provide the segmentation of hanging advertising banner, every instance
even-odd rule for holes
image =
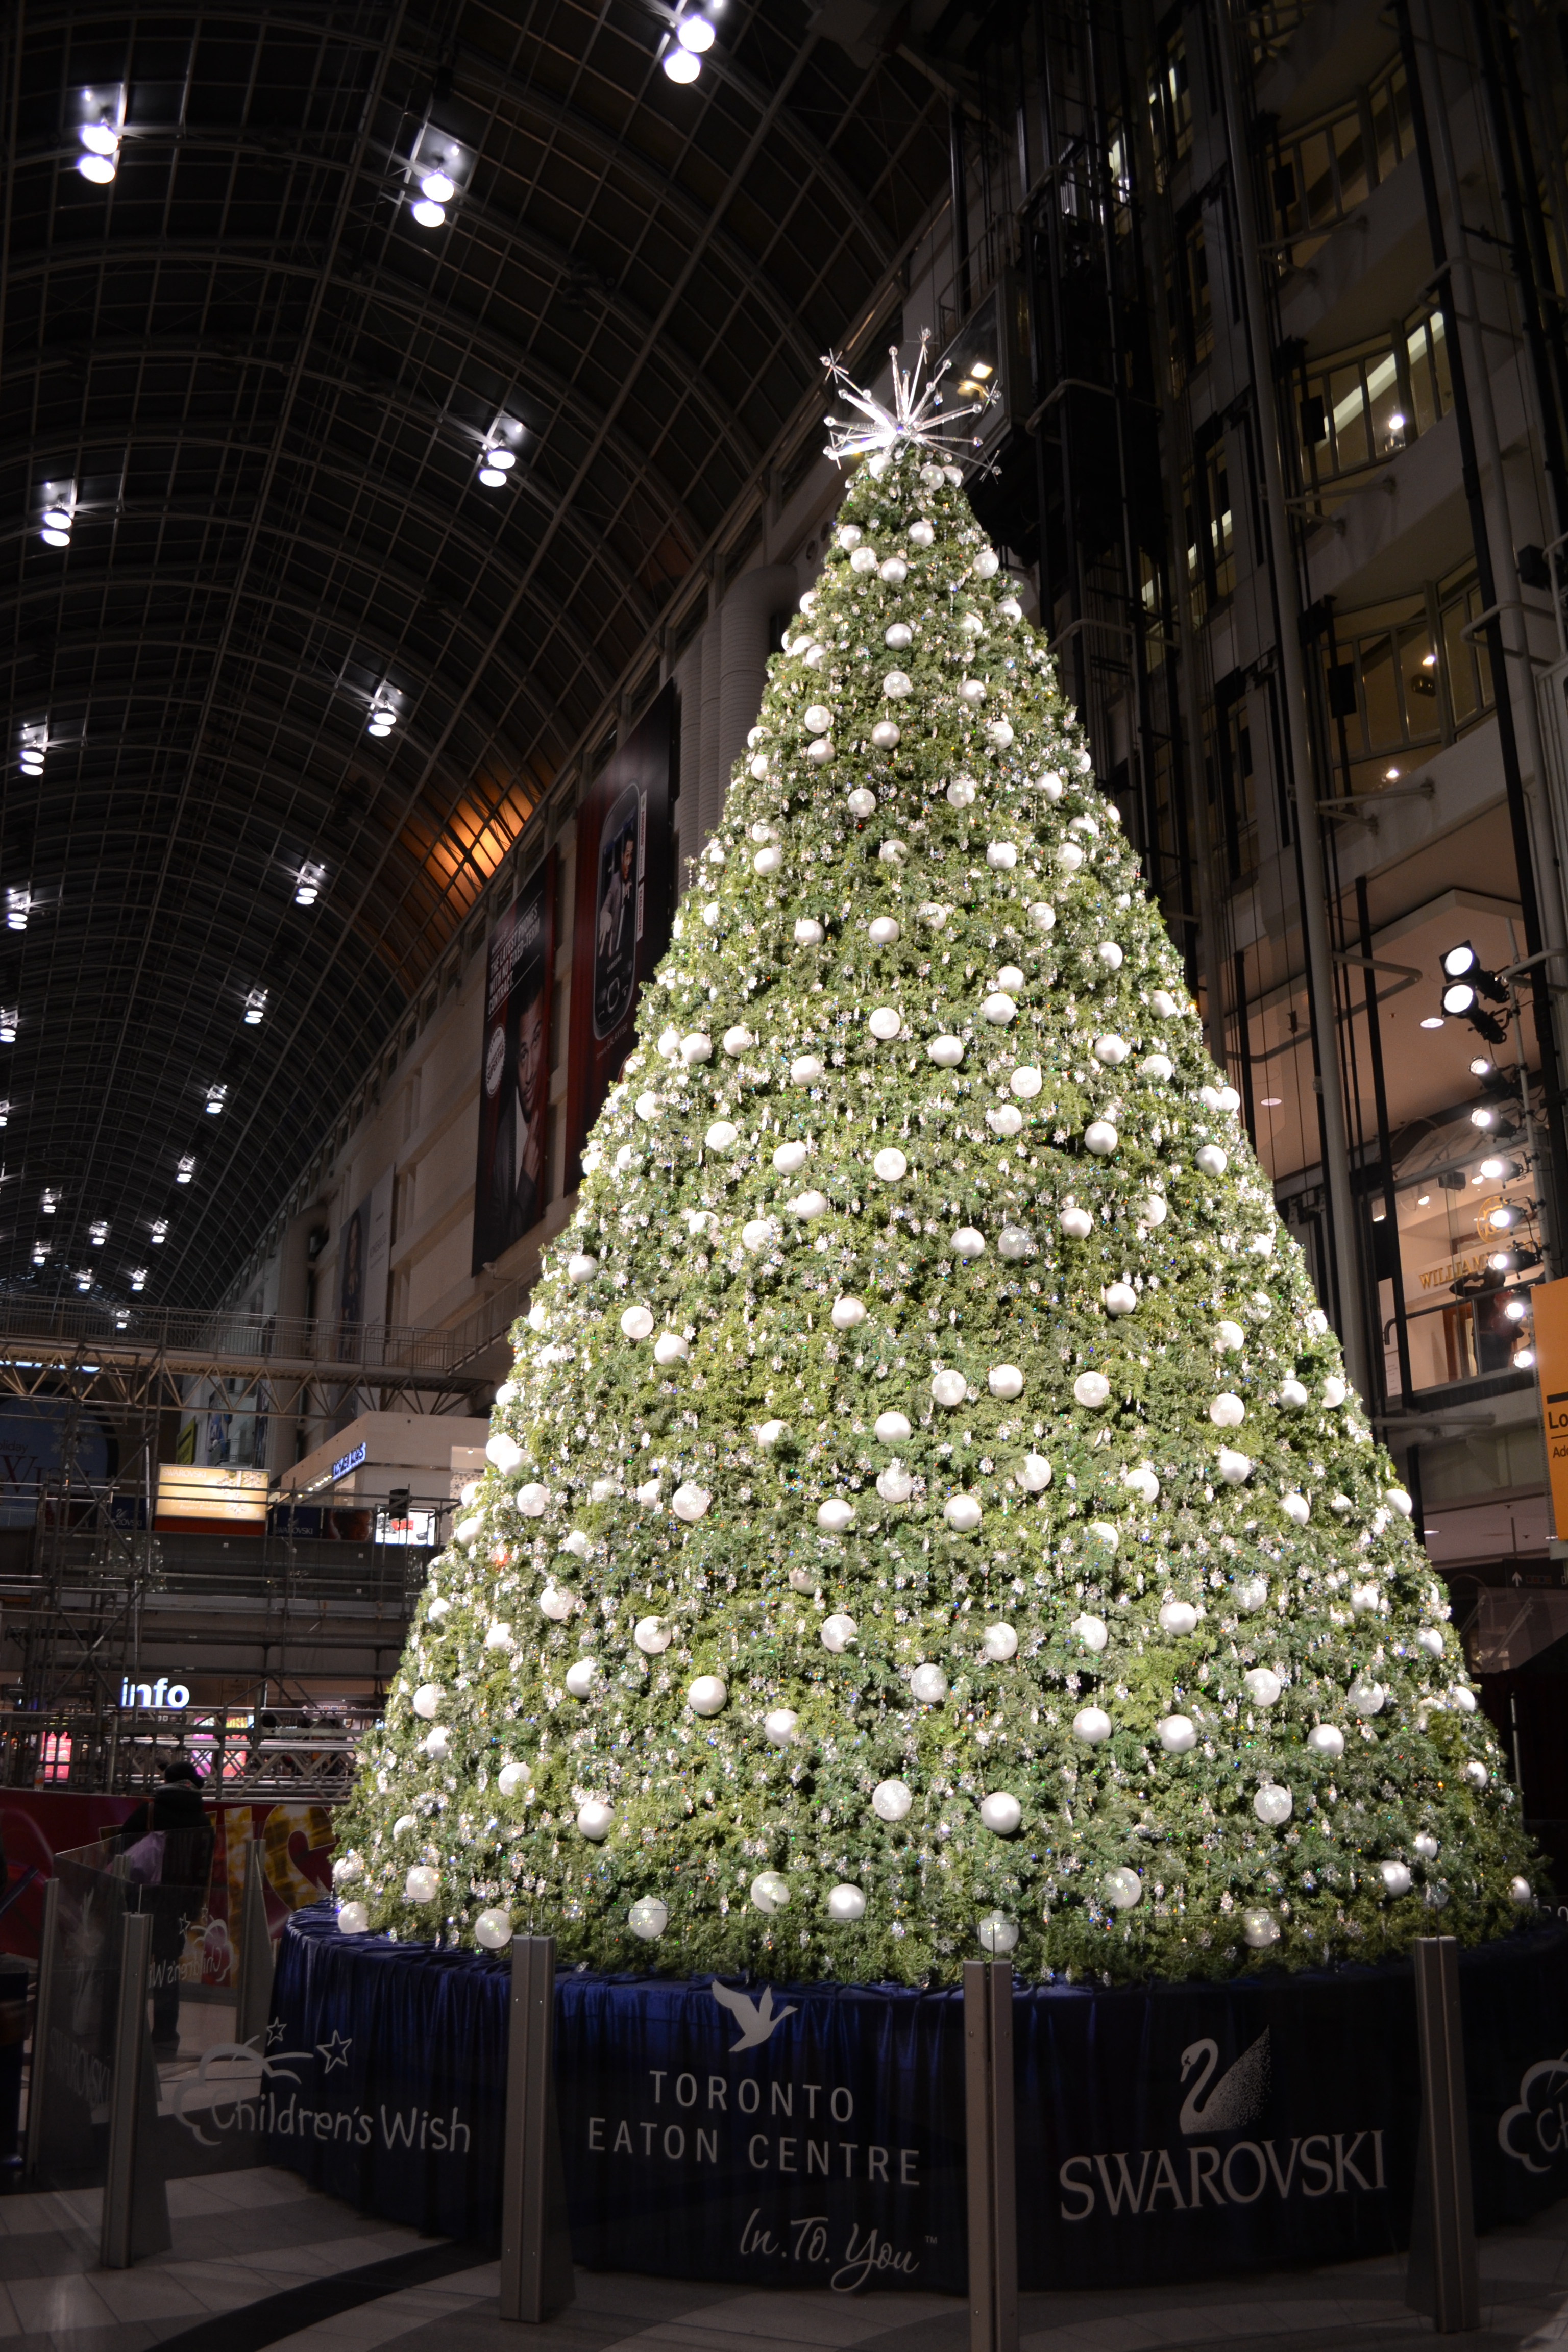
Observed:
[[[578,814],[565,1181],[569,1191],[580,1181],[581,1156],[589,1131],[633,1042],[637,995],[668,945],[670,891],[669,822],[672,761],[677,752],[674,684],[666,688],[607,764]]]
[[[371,1199],[368,1194],[347,1219],[341,1234],[338,1273],[338,1316],[337,1357],[340,1361],[354,1360],[361,1350],[361,1329],[364,1318],[366,1256],[371,1214]]]
[[[1540,1284],[1530,1292],[1532,1333],[1555,1533],[1561,1538],[1568,1534],[1568,1282],[1567,1278]]]
[[[548,1108],[557,857],[552,850],[492,929],[488,953],[471,1272],[477,1276],[538,1223],[549,1198]]]

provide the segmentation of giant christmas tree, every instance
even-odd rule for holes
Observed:
[[[919,402],[900,385],[900,430],[871,417],[826,567],[773,663],[758,722],[590,1147],[573,1225],[545,1268],[495,1412],[487,1474],[433,1573],[340,1842],[341,1925],[498,1948],[515,1928],[553,1932],[563,1958],[607,1967],[928,1982],[990,1948],[1033,1974],[1185,1977],[1380,1956],[1437,1927],[1472,1941],[1505,1930],[1532,1901],[1520,1811],[1392,1466],[1343,1377],[1340,1352],[1202,1038],[1186,985],[1038,633],[1027,625]]]

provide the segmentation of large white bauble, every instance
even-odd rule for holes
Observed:
[[[991,992],[984,999],[981,1009],[984,1017],[988,1024],[997,1026],[1006,1025],[1015,1019],[1017,1008],[1015,999],[1003,990]]]
[[[757,1426],[755,1433],[758,1444],[765,1449],[773,1448],[786,1433],[786,1423],[778,1420],[770,1420]]]
[[[1070,876],[1080,870],[1085,862],[1085,852],[1077,843],[1069,841],[1061,845],[1055,853],[1057,863],[1066,874]]]
[[[540,1611],[553,1622],[564,1622],[575,1605],[574,1596],[565,1589],[558,1586],[552,1581],[546,1585],[539,1599]]]
[[[726,1030],[721,1040],[722,1049],[726,1055],[732,1058],[738,1058],[755,1045],[756,1039],[752,1033],[742,1026],[737,1025]]]
[[[1019,1368],[1005,1363],[991,1367],[987,1378],[991,1394],[1005,1400],[1015,1399],[1022,1393],[1025,1383],[1023,1372]]]
[[[1464,1767],[1464,1777],[1467,1782],[1479,1792],[1486,1788],[1490,1778],[1488,1767],[1478,1759],[1472,1759]]]
[[[901,622],[895,622],[889,625],[884,633],[884,644],[894,652],[906,650],[912,642],[912,632],[909,625]]]
[[[1074,1395],[1076,1402],[1088,1409],[1099,1409],[1107,1402],[1110,1393],[1110,1383],[1105,1375],[1093,1371],[1088,1371],[1078,1376],[1074,1383]]]
[[[331,1879],[334,1886],[350,1885],[363,1876],[364,1864],[358,1855],[349,1854],[334,1862],[331,1870]]]
[[[1129,1057],[1132,1048],[1119,1034],[1109,1033],[1096,1039],[1094,1049],[1096,1058],[1108,1066],[1116,1067]]]
[[[613,1809],[602,1801],[589,1799],[579,1807],[576,1816],[576,1825],[581,1834],[591,1842],[599,1843],[608,1836],[614,1822]]]
[[[938,1665],[927,1663],[917,1667],[910,1678],[910,1689],[913,1696],[922,1704],[934,1706],[945,1699],[949,1687],[947,1675]]]
[[[1044,1082],[1043,1074],[1037,1066],[1024,1065],[1016,1068],[1012,1074],[1009,1083],[1012,1093],[1022,1100],[1033,1099],[1041,1092]]]
[[[514,1761],[504,1765],[498,1775],[497,1785],[500,1795],[510,1797],[531,1780],[531,1769],[525,1762]]]
[[[844,1295],[836,1299],[830,1312],[830,1318],[835,1329],[846,1330],[857,1328],[866,1320],[868,1311],[863,1301],[854,1295]]]
[[[985,1115],[986,1122],[993,1132],[1003,1137],[1013,1137],[1021,1132],[1024,1124],[1023,1114],[1011,1103],[987,1108]]]
[[[1440,1849],[1438,1842],[1429,1832],[1418,1832],[1412,1842],[1413,1849],[1423,1860],[1429,1862],[1436,1859]]]
[[[790,1064],[789,1076],[793,1083],[805,1085],[815,1084],[822,1079],[825,1074],[825,1067],[819,1057],[809,1054],[794,1058]]]
[[[437,1595],[429,1601],[427,1616],[429,1620],[437,1623],[450,1612],[451,1601],[444,1596]]]
[[[801,1139],[793,1139],[782,1143],[775,1148],[772,1156],[773,1166],[778,1173],[794,1175],[805,1165],[809,1156],[810,1146]]]
[[[686,1524],[695,1524],[707,1513],[711,1502],[711,1494],[693,1483],[688,1481],[678,1487],[671,1499],[671,1511]]]
[[[620,1327],[624,1336],[635,1341],[639,1341],[650,1336],[654,1328],[655,1318],[651,1310],[645,1305],[633,1305],[623,1311],[620,1320]]]
[[[879,1783],[873,1791],[871,1802],[874,1812],[884,1822],[896,1822],[907,1817],[912,1808],[913,1795],[908,1785],[900,1780],[891,1779]]]
[[[952,1409],[963,1404],[967,1395],[968,1386],[965,1377],[962,1372],[948,1368],[936,1373],[931,1381],[931,1392],[936,1402],[945,1408]]]
[[[1039,901],[1031,905],[1027,912],[1032,927],[1043,932],[1047,932],[1054,929],[1056,920],[1055,909],[1048,902]]]
[[[1089,1650],[1097,1654],[1102,1652],[1107,1645],[1109,1635],[1107,1624],[1103,1620],[1091,1614],[1082,1614],[1072,1622],[1069,1629]]]
[[[451,1749],[451,1734],[446,1727],[435,1726],[429,1732],[421,1744],[426,1754],[430,1760],[438,1762],[446,1759]]]
[[[419,1686],[414,1693],[411,1704],[414,1713],[425,1721],[433,1721],[439,1708],[444,1694],[442,1686],[435,1684],[426,1684]]]
[[[874,1172],[880,1181],[890,1183],[900,1181],[908,1173],[908,1161],[905,1155],[896,1148],[888,1146],[875,1155],[872,1165]]]
[[[1103,1890],[1108,1900],[1116,1909],[1124,1910],[1135,1907],[1142,1899],[1142,1883],[1137,1872],[1126,1866],[1114,1866],[1106,1873],[1102,1881]]]
[[[997,841],[988,845],[986,855],[988,866],[994,870],[1010,871],[1016,867],[1018,855],[1016,845],[1011,842]]]
[[[1434,1626],[1421,1628],[1416,1636],[1416,1642],[1421,1650],[1434,1659],[1441,1658],[1444,1652],[1444,1637],[1440,1629]]]
[[[506,1649],[511,1646],[511,1628],[510,1621],[496,1620],[492,1622],[486,1631],[485,1646],[489,1649]]]
[[[874,814],[876,806],[876,796],[871,791],[864,787],[858,787],[847,795],[847,803],[852,815],[863,821]]]
[[[1059,1228],[1071,1239],[1086,1239],[1093,1233],[1094,1220],[1090,1212],[1076,1203],[1070,1203],[1061,1211],[1058,1219]]]
[[[989,579],[995,575],[1000,566],[1000,558],[993,548],[987,547],[981,550],[973,560],[972,569],[977,578]]]
[[[773,1914],[787,1906],[792,1895],[789,1884],[782,1874],[772,1870],[757,1874],[751,1884],[750,1895],[753,1907],[765,1914]]]
[[[1380,1613],[1382,1597],[1379,1589],[1374,1583],[1353,1585],[1349,1595],[1352,1612],[1357,1615]]]
[[[809,1189],[786,1203],[792,1214],[805,1221],[811,1221],[826,1213],[831,1205],[828,1197],[816,1189]]]
[[[878,1416],[873,1432],[879,1443],[889,1444],[900,1443],[907,1440],[911,1433],[911,1426],[907,1416],[898,1411],[889,1411]]]
[[[910,528],[908,534],[910,543],[923,548],[929,547],[934,542],[935,535],[934,526],[928,520],[921,519],[916,520]]]
[[[985,1626],[982,1642],[982,1654],[989,1661],[995,1663],[1005,1662],[1016,1655],[1018,1646],[1017,1634],[1013,1626],[1003,1621]]]
[[[584,1559],[589,1556],[592,1547],[590,1538],[584,1531],[573,1529],[563,1538],[558,1548],[560,1551],[566,1553],[579,1559]]]
[[[896,1458],[876,1478],[876,1491],[884,1501],[892,1504],[900,1504],[909,1500],[914,1486],[913,1477]]]
[[[1380,1874],[1386,1894],[1393,1898],[1402,1898],[1411,1891],[1412,1877],[1409,1866],[1402,1860],[1391,1858],[1384,1861],[1380,1865]]]
[[[820,704],[814,704],[807,707],[804,714],[803,723],[808,731],[815,735],[827,732],[832,723],[832,713],[826,707]]]
[[[1162,1604],[1158,1613],[1158,1622],[1166,1633],[1175,1636],[1188,1635],[1194,1630],[1198,1622],[1198,1612],[1193,1603],[1181,1600],[1173,1599]]]
[[[883,696],[891,699],[901,699],[911,692],[911,682],[907,674],[897,668],[892,668],[885,675],[882,686]]]
[[[1161,1490],[1159,1478],[1149,1464],[1145,1463],[1129,1468],[1122,1473],[1122,1484],[1131,1491],[1137,1494],[1145,1504],[1152,1506],[1158,1497]]]
[[[1016,1482],[1024,1491],[1034,1494],[1043,1493],[1051,1482],[1052,1474],[1051,1464],[1044,1457],[1033,1453],[1026,1454],[1015,1474]]]
[[[989,1794],[982,1801],[979,1810],[982,1824],[995,1834],[1008,1836],[1014,1834],[1021,1824],[1023,1809],[1018,1800],[1010,1793],[999,1791]]]
[[[665,1332],[656,1340],[653,1351],[656,1362],[663,1368],[689,1359],[690,1350],[688,1341],[680,1334]]]
[[[435,1900],[439,1891],[439,1872],[436,1867],[425,1864],[414,1864],[408,1869],[405,1879],[405,1899],[414,1903],[423,1904]]]
[[[946,797],[950,804],[957,810],[972,806],[976,797],[977,789],[973,780],[966,776],[958,776],[947,785]]]
[[[793,1744],[798,1725],[798,1715],[794,1709],[781,1708],[769,1711],[763,1717],[763,1733],[772,1744],[784,1747]]]
[[[363,1902],[352,1901],[340,1906],[337,1915],[337,1928],[340,1933],[356,1935],[367,1933],[369,1926],[369,1916],[367,1907]]]
[[[898,1037],[902,1024],[902,1016],[897,1009],[889,1006],[881,1006],[873,1009],[868,1019],[868,1027],[874,1037],[882,1042],[889,1042]]]
[[[538,1482],[530,1482],[518,1490],[517,1506],[522,1516],[535,1518],[542,1517],[547,1509],[550,1498],[548,1487]]]
[[[883,946],[896,943],[900,936],[900,928],[895,918],[883,916],[874,919],[868,927],[868,938],[873,945]]]
[[[891,585],[900,585],[908,576],[908,565],[903,559],[894,555],[884,560],[879,568],[882,580]]]
[[[1142,1074],[1152,1081],[1167,1081],[1173,1076],[1173,1065],[1168,1055],[1159,1052],[1153,1052],[1144,1057],[1139,1066]]]
[[[739,1130],[731,1121],[719,1120],[710,1124],[706,1131],[704,1139],[706,1148],[717,1151],[729,1151],[739,1139]]]
[[[1267,1949],[1279,1939],[1280,1928],[1270,1911],[1258,1907],[1245,1909],[1241,1915],[1244,1942],[1252,1949]]]
[[[984,1949],[994,1955],[1005,1955],[1017,1945],[1019,1931],[1016,1924],[997,1910],[983,1916],[976,1925],[977,1938]]]
[[[835,1497],[827,1500],[819,1506],[816,1514],[816,1524],[829,1533],[844,1533],[855,1524],[856,1513],[855,1507],[843,1498]]]
[[[681,1060],[689,1066],[704,1064],[711,1059],[713,1049],[710,1037],[703,1032],[694,1031],[684,1035],[680,1043]]]
[[[694,1714],[703,1717],[712,1717],[721,1711],[727,1701],[727,1686],[721,1677],[714,1675],[698,1676],[688,1688],[687,1700]]]
[[[942,1507],[945,1523],[958,1533],[973,1532],[981,1523],[983,1516],[982,1507],[974,1496],[964,1492],[949,1497]]]
[[[1175,1017],[1180,1008],[1175,999],[1166,991],[1162,989],[1152,992],[1151,998],[1151,1008],[1159,1019],[1170,1019]]]
[[[864,1916],[867,1906],[865,1894],[860,1887],[849,1883],[840,1883],[831,1888],[826,1898],[826,1906],[829,1918],[837,1923],[846,1924],[857,1922]]]
[[[1130,1284],[1118,1281],[1107,1286],[1104,1296],[1104,1303],[1108,1313],[1114,1318],[1121,1318],[1134,1312],[1138,1304],[1137,1293]]]
[[[1516,1875],[1510,1880],[1510,1900],[1521,1908],[1533,1905],[1534,1898],[1531,1885],[1525,1877]]]
[[[1120,969],[1124,960],[1123,950],[1115,941],[1106,940],[1100,943],[1096,950],[1099,961],[1110,971],[1114,971]]]
[[[639,1652],[648,1655],[661,1654],[670,1646],[673,1637],[672,1630],[666,1620],[656,1614],[638,1619],[634,1628],[634,1642]]]
[[[796,919],[794,926],[794,939],[795,943],[805,946],[814,946],[822,944],[825,935],[823,924],[816,918],[805,917]]]
[[[1283,1496],[1281,1502],[1281,1507],[1288,1518],[1300,1527],[1306,1525],[1310,1518],[1310,1507],[1307,1498],[1299,1493],[1292,1492]]]
[[[1214,1397],[1209,1407],[1209,1418],[1215,1426],[1224,1429],[1238,1427],[1246,1419],[1246,1408],[1242,1400],[1233,1392],[1222,1391]]]
[[[1310,1751],[1330,1760],[1337,1760],[1343,1756],[1345,1746],[1344,1735],[1338,1727],[1331,1725],[1318,1725],[1308,1734],[1306,1744]]]
[[[1213,1178],[1223,1176],[1228,1164],[1227,1156],[1222,1149],[1214,1145],[1205,1145],[1194,1154],[1194,1163],[1200,1171]]]
[[[1221,1446],[1218,1453],[1217,1465],[1220,1476],[1226,1485],[1237,1486],[1246,1483],[1253,1467],[1251,1458],[1235,1449]]]
[[[1279,1402],[1285,1408],[1295,1411],[1304,1408],[1309,1401],[1308,1393],[1303,1384],[1293,1379],[1288,1379],[1280,1385]]]
[[[1321,1393],[1324,1405],[1331,1410],[1344,1403],[1350,1392],[1347,1383],[1336,1376],[1331,1376],[1323,1381]]]
[[[1216,1344],[1222,1350],[1234,1351],[1241,1349],[1246,1345],[1246,1332],[1241,1326],[1227,1318],[1220,1321],[1216,1328],[1215,1339]]]
[[[977,708],[985,700],[986,691],[984,682],[977,678],[966,677],[961,683],[959,689],[960,698],[969,708]]]
[[[1283,1686],[1280,1678],[1270,1669],[1259,1666],[1247,1671],[1243,1677],[1244,1686],[1255,1706],[1264,1708],[1271,1707],[1279,1701]]]
[[[835,748],[831,737],[823,736],[816,739],[807,746],[805,758],[814,764],[822,765],[833,759]],[[758,853],[754,863],[759,871],[770,872],[783,863],[782,853],[774,848]],[[764,857],[772,861],[768,866],[763,866]]]
[[[1255,1613],[1266,1605],[1268,1596],[1268,1586],[1267,1579],[1259,1576],[1245,1579],[1238,1582],[1234,1591],[1234,1597],[1237,1609],[1244,1613]]]
[[[505,1432],[497,1432],[488,1439],[485,1448],[486,1456],[502,1475],[508,1475],[521,1465],[525,1457],[523,1448]]]
[[[1191,1718],[1184,1715],[1176,1714],[1162,1719],[1157,1727],[1162,1748],[1167,1753],[1176,1755],[1189,1753],[1197,1744],[1198,1733]]]
[[[929,1059],[939,1066],[946,1068],[955,1067],[963,1061],[964,1049],[962,1040],[952,1035],[945,1034],[928,1040],[926,1050]]]
[[[585,1699],[592,1694],[597,1675],[596,1662],[592,1657],[577,1660],[567,1671],[564,1677],[565,1687],[569,1694],[577,1699]]]
[[[1072,1728],[1076,1737],[1091,1745],[1100,1744],[1110,1736],[1112,1726],[1110,1717],[1100,1706],[1090,1706],[1079,1711],[1073,1719]]]
[[[1400,1486],[1394,1486],[1385,1490],[1385,1498],[1391,1507],[1401,1516],[1409,1518],[1413,1510],[1413,1499],[1407,1490]]]
[[[819,1637],[822,1644],[831,1654],[842,1654],[857,1638],[858,1622],[846,1613],[837,1612],[826,1616],[819,1629]]]
[[[1381,1685],[1370,1677],[1359,1676],[1351,1685],[1346,1695],[1347,1702],[1352,1712],[1363,1717],[1371,1717],[1382,1710],[1386,1699],[1386,1693]]]
[[[631,1905],[627,1914],[627,1925],[634,1934],[645,1940],[656,1940],[667,1930],[669,1918],[668,1906],[659,1896],[643,1896]]]
[[[871,730],[871,741],[874,748],[880,751],[890,751],[896,748],[900,740],[900,730],[895,722],[886,719],[876,722]]]
[[[1004,1223],[997,1241],[998,1251],[1002,1257],[1011,1262],[1020,1261],[1033,1255],[1035,1247],[1034,1240],[1027,1229],[1008,1223]]]

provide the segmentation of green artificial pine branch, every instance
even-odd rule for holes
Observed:
[[[1037,1977],[1179,1978],[1394,1954],[1436,1924],[1470,1942],[1505,1931],[1531,1904],[1531,1856],[1500,1748],[1470,1691],[1447,1605],[1243,1129],[1040,635],[1025,622],[952,468],[907,446],[855,474],[825,572],[771,668],[759,719],[590,1146],[574,1223],[544,1269],[494,1415],[489,1469],[434,1571],[342,1829],[342,1925],[500,1948],[513,1928],[549,1930],[571,1962],[850,1980],[946,1981],[984,1945]]]

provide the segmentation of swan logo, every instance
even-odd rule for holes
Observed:
[[[731,2053],[765,2043],[785,2019],[797,2013],[793,2006],[773,2011],[772,1986],[765,1987],[759,2001],[755,2002],[714,1979],[710,1989],[717,2003],[731,2014],[741,2029],[740,2038],[731,2045]]]
[[[1185,2093],[1176,2120],[1183,2145],[1070,2156],[1059,2166],[1060,2217],[1069,2223],[1083,2223],[1097,2214],[1111,2220],[1251,2206],[1266,2197],[1283,2201],[1376,2193],[1385,2189],[1384,2128],[1254,2137],[1241,2136],[1265,2117],[1271,2095],[1270,2032],[1267,2028],[1221,2073],[1217,2041],[1203,2036],[1181,2051],[1178,2079]]]

